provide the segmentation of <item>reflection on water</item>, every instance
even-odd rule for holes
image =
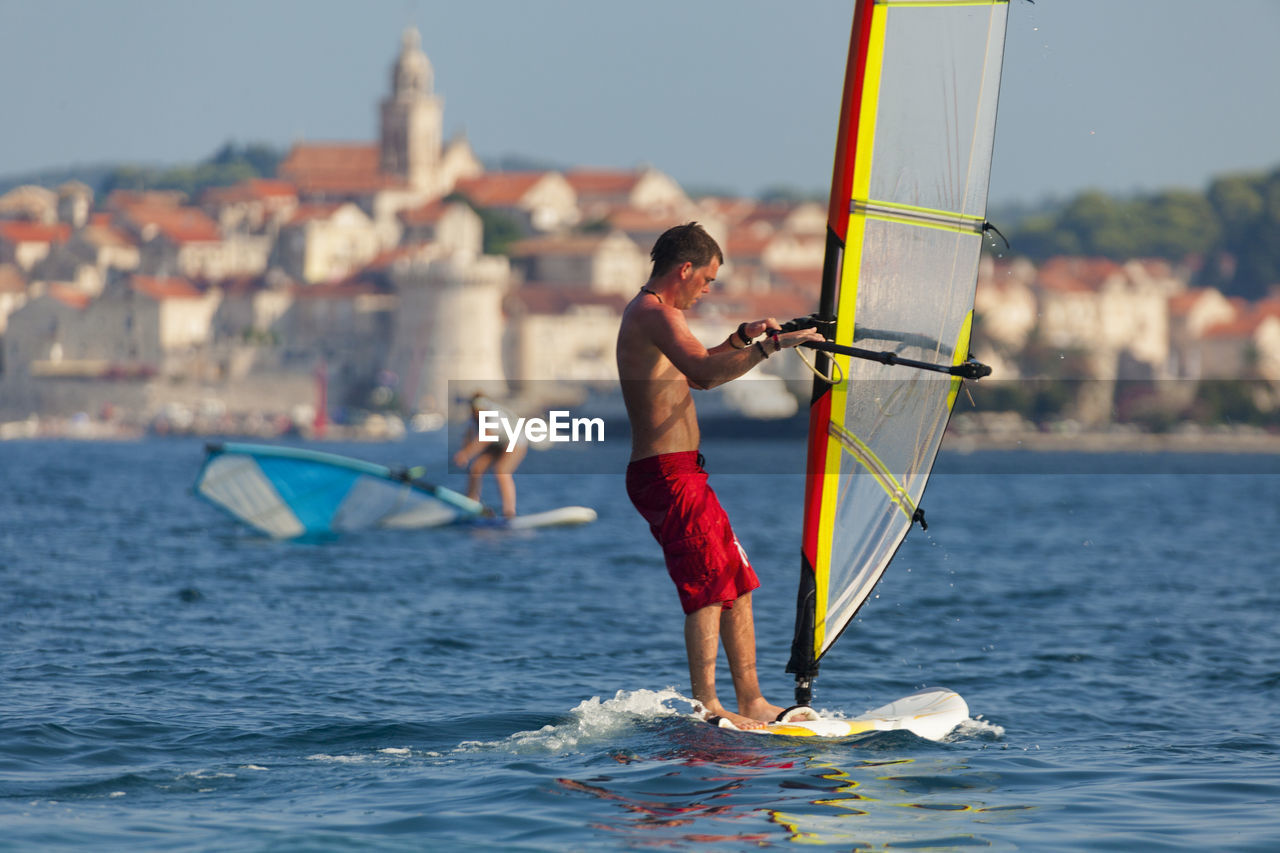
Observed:
[[[999,791],[999,781],[973,771],[956,756],[855,758],[848,753],[869,748],[884,749],[899,745],[898,754],[919,748],[919,741],[897,734],[838,744],[820,755],[805,755],[795,748],[771,749],[727,744],[719,734],[709,743],[696,728],[683,728],[665,733],[684,745],[648,758],[631,755],[613,757],[626,768],[621,774],[602,774],[585,780],[557,779],[562,789],[618,804],[617,819],[597,819],[592,828],[625,835],[646,846],[739,842],[753,845],[785,842],[839,846],[848,849],[877,849],[888,846],[921,850],[1003,846],[982,836],[983,826],[1030,807],[985,802],[982,794]]]
[[[771,820],[787,831],[787,840],[796,843],[839,845],[856,849],[903,847],[918,850],[995,846],[978,831],[996,813],[1026,811],[1028,806],[989,806],[974,795],[998,789],[995,781],[970,772],[966,765],[934,760],[908,758],[858,762],[847,769],[829,761],[814,760],[811,764],[821,778],[839,782],[838,796],[768,811]]]
[[[619,794],[601,785],[561,778],[556,781],[566,789],[591,795],[601,799],[617,801],[628,815],[618,824],[592,823],[594,829],[631,833],[693,826],[697,820],[713,821],[738,819],[745,815],[734,812],[732,804],[709,802],[731,796],[731,792],[742,787],[737,783],[730,783],[707,790],[690,792],[677,799],[639,799]],[[769,840],[768,833],[754,833],[694,832],[684,831],[679,834],[680,840],[695,842],[753,841],[762,842]],[[610,781],[606,775],[594,781]]]

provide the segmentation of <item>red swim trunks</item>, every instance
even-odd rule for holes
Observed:
[[[709,486],[697,450],[653,456],[633,462],[627,467],[626,484],[629,499],[648,523],[652,534],[662,547],[668,571],[677,588],[684,612],[688,614],[717,602],[728,609],[739,596],[758,588],[760,583],[731,528],[726,514]]]

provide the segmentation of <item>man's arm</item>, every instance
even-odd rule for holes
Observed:
[[[742,375],[778,350],[796,346],[807,340],[821,340],[822,336],[813,329],[804,329],[770,338],[759,344],[736,348],[731,337],[708,351],[689,330],[683,312],[669,307],[655,306],[644,318],[649,337],[658,348],[687,379],[692,387],[704,390],[716,387]],[[761,320],[746,325],[746,332],[751,338],[770,328],[778,328],[776,321]]]

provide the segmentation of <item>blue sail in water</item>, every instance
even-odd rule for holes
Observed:
[[[401,528],[423,528],[478,521],[486,516],[485,506],[457,492],[414,478],[411,473],[339,455],[290,447],[236,443],[209,444],[208,455],[194,485],[196,493],[241,521],[274,538],[313,538],[378,527]]]

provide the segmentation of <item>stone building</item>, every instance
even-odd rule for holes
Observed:
[[[31,270],[34,265],[49,255],[54,246],[67,242],[71,235],[71,227],[64,223],[47,224],[22,220],[0,220],[0,263],[11,263],[23,270]]]
[[[468,205],[462,202],[436,200],[418,208],[406,209],[398,214],[403,228],[402,245],[409,246],[432,243],[447,253],[475,257],[482,253],[484,234],[483,224],[478,214]]]
[[[565,177],[575,193],[583,222],[605,219],[614,209],[628,207],[657,212],[681,214],[694,211],[695,207],[678,183],[669,176],[648,166],[633,170],[580,168],[567,171]]]
[[[383,249],[383,243],[375,223],[357,204],[349,202],[302,204],[294,210],[289,220],[281,226],[275,245],[272,262],[287,274],[305,283],[331,282],[347,277],[374,258]]]
[[[456,192],[478,207],[492,210],[507,216],[519,223],[526,235],[561,231],[578,224],[580,217],[576,194],[567,180],[558,172],[517,171],[513,172],[492,172],[459,181],[455,188]]]
[[[520,241],[511,247],[512,264],[520,270],[524,281],[538,283],[553,282],[566,289],[608,293],[631,294],[648,278],[649,264],[647,253],[620,230],[602,234],[578,234],[550,236]]]
[[[508,389],[503,362],[504,321],[501,303],[510,283],[510,267],[505,257],[448,253],[428,246],[394,264],[389,275],[398,301],[387,367],[401,393],[403,407],[409,412],[448,413],[457,396],[479,390],[501,395]]]

